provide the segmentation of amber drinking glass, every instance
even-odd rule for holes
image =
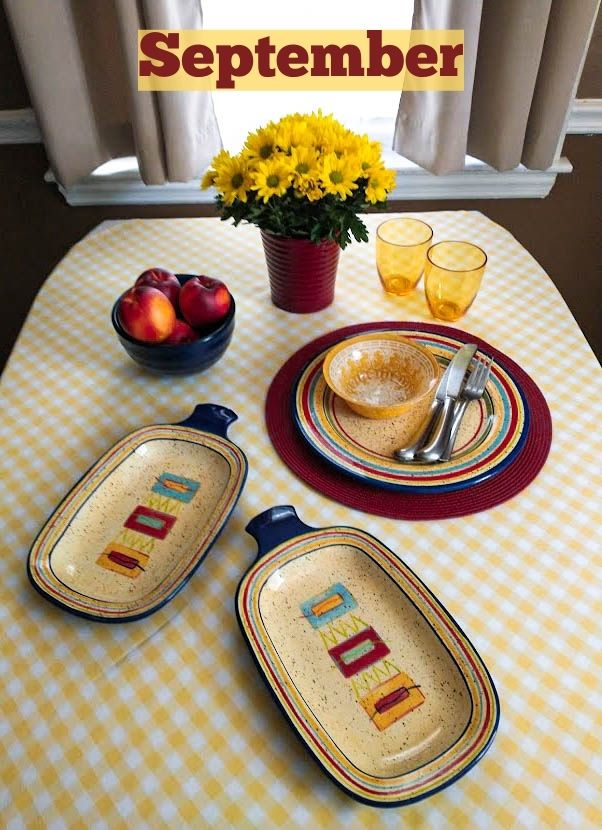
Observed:
[[[429,225],[419,220],[411,218],[392,218],[378,225],[376,240],[376,258],[378,273],[384,288],[387,292],[398,295],[406,295],[415,288],[424,270],[427,250],[432,241],[433,231]]]
[[[486,253],[478,246],[462,241],[443,241],[428,248],[425,270],[425,290],[427,301],[433,316],[446,321],[456,321],[466,313],[472,304],[479,290],[487,261]]]

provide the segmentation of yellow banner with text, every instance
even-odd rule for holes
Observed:
[[[228,30],[138,30],[138,91],[234,90],[336,90],[461,91],[464,87],[464,30],[458,30]]]

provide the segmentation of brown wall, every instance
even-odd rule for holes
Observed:
[[[559,176],[551,194],[545,200],[475,200],[395,203],[391,208],[397,210],[474,209],[481,211],[508,229],[539,261],[555,282],[598,356],[602,358],[602,282],[600,276],[602,181],[600,171],[602,156],[602,136],[569,136],[563,150],[575,167],[572,174]],[[0,180],[3,184],[0,206],[0,257],[3,273],[0,283],[0,368],[4,363],[34,297],[45,277],[70,247],[89,230],[106,218],[208,215],[212,209],[195,206],[101,207],[72,208],[67,206],[54,186],[42,183],[48,164],[42,145],[0,146]],[[29,106],[27,94],[0,5],[0,109]],[[599,20],[580,88],[580,96],[602,96],[599,67],[602,53],[602,28]]]
[[[14,109],[31,106],[25,82],[20,67],[16,51],[13,43],[2,3],[0,1],[0,109]]]

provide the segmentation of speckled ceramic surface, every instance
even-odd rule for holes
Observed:
[[[294,391],[292,404],[293,416],[303,437],[311,447],[330,463],[347,474],[380,487],[418,492],[444,492],[463,489],[493,476],[505,469],[519,453],[525,441],[529,426],[528,404],[518,383],[506,369],[494,362],[488,386],[482,400],[469,404],[450,461],[435,464],[401,463],[393,457],[394,450],[410,441],[416,429],[414,422],[403,415],[396,418],[373,420],[364,418],[352,411],[342,399],[334,394],[324,379],[322,367],[328,348],[310,362],[301,373]],[[402,330],[404,337],[414,338],[433,352],[443,367],[463,343],[449,335]]]
[[[82,616],[107,621],[124,621],[148,615],[173,597],[192,574],[223,527],[243,488],[247,469],[245,455],[226,436],[228,424],[237,418],[230,410],[210,404],[198,405],[191,417],[180,424],[148,426],[131,433],[109,450],[70,492],[44,526],[30,552],[27,571],[33,584],[46,598]]]
[[[403,415],[405,420],[418,427],[429,408],[439,376],[439,367],[431,352],[416,342],[403,337],[396,333],[383,332],[360,335],[341,342],[329,350],[324,360],[322,369],[325,381],[335,394],[343,399],[350,409],[362,416],[373,419],[394,418]]]
[[[358,799],[384,807],[418,800],[452,783],[478,760],[493,739],[499,716],[499,703],[491,678],[472,645],[440,603],[410,569],[375,538],[358,529],[343,527],[312,529],[301,523],[292,507],[275,507],[252,520],[247,529],[258,541],[260,555],[239,586],[237,605],[240,624],[259,668],[281,708],[313,754],[335,782]]]

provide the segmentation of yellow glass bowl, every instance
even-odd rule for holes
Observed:
[[[323,370],[325,381],[333,392],[345,401],[352,410],[365,417],[375,419],[393,418],[404,415],[410,418],[417,428],[425,417],[435,392],[439,374],[439,366],[435,357],[428,349],[406,338],[390,333],[376,333],[353,337],[338,344],[329,351],[324,361]]]

